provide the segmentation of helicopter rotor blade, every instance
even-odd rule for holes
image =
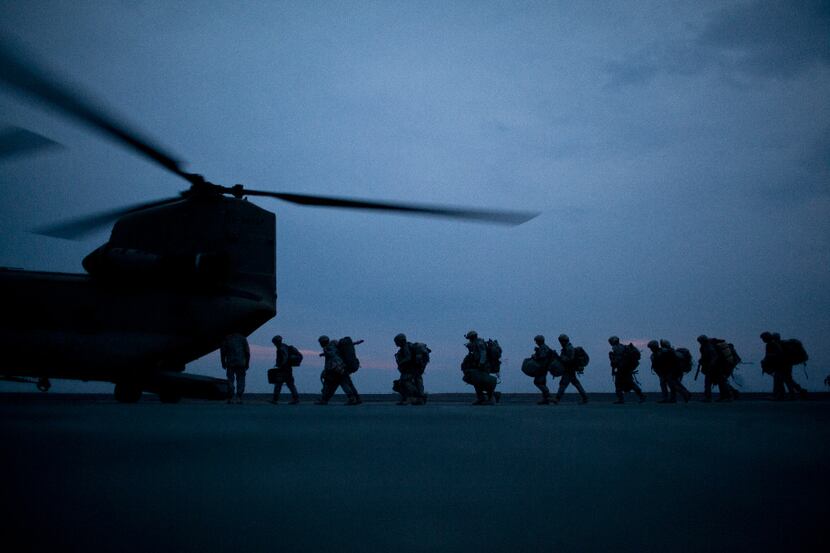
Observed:
[[[3,129],[0,133],[0,159],[5,159],[14,157],[41,149],[57,147],[63,147],[62,145],[44,136],[22,128],[11,126]]]
[[[371,210],[393,212],[415,215],[440,217],[514,226],[524,223],[538,216],[540,212],[531,212],[450,207],[424,204],[416,204],[374,201],[350,198],[331,197],[244,189],[244,195],[270,197],[297,204],[311,206]]]
[[[0,39],[0,82],[28,98],[38,100],[100,132],[112,138],[175,174],[190,181],[190,174],[182,170],[180,161],[176,159],[127,126],[106,113],[104,109],[56,77],[52,76],[29,57],[24,55],[8,41]]]
[[[123,216],[140,211],[181,201],[183,197],[173,197],[164,199],[141,203],[74,218],[63,222],[35,228],[31,232],[46,236],[71,240],[77,240],[99,229],[112,223]]]

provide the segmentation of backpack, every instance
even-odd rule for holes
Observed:
[[[292,367],[297,367],[301,365],[303,358],[303,356],[296,347],[289,345],[287,347],[288,356],[287,354],[288,365]]]
[[[781,340],[781,344],[784,352],[784,355],[788,363],[793,365],[804,364],[808,361],[808,355],[801,341],[796,339],[789,339],[785,340]]]
[[[490,373],[498,373],[500,370],[502,350],[497,340],[490,339],[485,342],[487,359]]]
[[[350,337],[346,336],[338,340],[337,346],[338,354],[346,366],[346,370],[347,374],[351,374],[357,371],[360,366],[360,362],[356,355],[354,343]]]
[[[627,369],[635,369],[639,364],[641,357],[641,353],[637,347],[632,343],[630,343],[624,347],[622,358],[623,366]]]
[[[580,346],[574,347],[574,365],[577,371],[581,371],[589,364],[590,360],[589,356],[585,350]]]
[[[675,349],[675,354],[677,361],[677,367],[681,369],[683,373],[689,373],[692,369],[693,362],[693,358],[691,352],[686,348],[679,348]]]
[[[419,374],[423,373],[425,368],[430,361],[430,354],[431,350],[424,343],[416,342],[414,343],[410,343],[409,346],[413,359],[415,365],[418,370]]]
[[[734,345],[723,340],[719,339],[712,339],[719,358],[728,370],[734,369],[742,360],[735,350]]]

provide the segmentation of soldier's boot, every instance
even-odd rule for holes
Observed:
[[[616,392],[617,400],[612,403],[616,404],[624,404],[624,396],[623,392],[619,391]]]
[[[537,405],[548,405],[551,403],[550,396],[550,392],[546,389],[542,391],[542,398],[537,403]]]
[[[300,403],[299,397],[294,397],[289,401],[289,405],[296,405]]]
[[[482,405],[486,403],[486,397],[482,389],[476,389],[476,401],[474,401],[472,405]]]
[[[314,402],[315,405],[328,405],[328,400],[323,399],[319,399]]]
[[[495,401],[495,403],[499,403],[500,401],[501,396],[501,392],[495,391],[493,393],[493,397]]]
[[[638,402],[641,404],[645,402],[646,400],[647,399],[645,394],[641,391],[639,393],[639,398]]]

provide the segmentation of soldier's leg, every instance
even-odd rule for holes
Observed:
[[[668,378],[665,376],[659,376],[660,387],[662,396],[662,399],[658,402],[662,403],[666,403],[670,401],[669,396],[669,387]]]
[[[614,380],[615,388],[615,392],[617,399],[616,404],[623,404],[626,390],[626,384],[623,378],[618,374]]]
[[[348,403],[351,405],[362,403],[360,397],[349,374],[342,376],[342,381],[341,386],[344,392],[349,397]]]
[[[291,402],[293,404],[299,402],[299,396],[298,391],[296,387],[295,382],[293,375],[286,378],[286,384],[291,394],[292,399]]]
[[[704,402],[711,402],[713,380],[710,375],[704,375]]]
[[[686,403],[688,402],[691,396],[690,392],[686,388],[682,383],[681,377],[677,377],[672,379],[670,383],[672,387],[672,395],[674,398],[678,392]]]
[[[277,403],[279,398],[283,384],[283,379],[278,377],[275,381],[274,386],[272,400],[273,403]]]
[[[236,378],[237,388],[236,393],[237,401],[241,402],[243,394],[244,394],[246,377],[246,370],[241,368],[236,371]]]
[[[550,391],[546,383],[547,377],[546,373],[544,375],[534,378],[534,385],[541,391],[542,395],[542,400],[538,403],[543,404],[548,404],[550,401],[549,397],[550,395]]]
[[[233,369],[229,368],[226,371],[226,376],[228,388],[228,396],[227,400],[230,404],[234,395],[235,390],[234,385],[235,373]]]
[[[319,403],[325,404],[332,398],[337,388],[340,384],[339,379],[334,375],[326,374],[323,378],[323,386],[321,396]]]
[[[732,400],[732,395],[728,381],[727,377],[723,375],[719,375],[717,380],[717,384],[719,389],[719,396],[717,401],[722,402],[728,402]]]
[[[426,396],[424,388],[423,379],[423,375],[415,375],[415,386],[418,398],[425,401]]]
[[[557,392],[554,401],[558,403],[563,395],[567,387],[570,383],[571,374],[567,372],[561,376]]]
[[[785,373],[784,381],[789,390],[789,394],[793,397],[796,392],[802,396],[806,394],[806,390],[795,381],[793,377],[793,369],[791,366]]]
[[[588,397],[586,392],[575,374],[571,378],[573,384],[577,390],[581,397],[581,403],[588,403]]]

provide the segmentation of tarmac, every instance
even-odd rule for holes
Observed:
[[[396,406],[390,397],[376,397],[360,406],[312,405],[308,395],[299,406],[273,405],[256,396],[242,405],[193,401],[165,405],[147,396],[139,404],[119,404],[105,396],[0,395],[0,438],[2,442],[2,534],[9,551],[335,551],[340,552],[493,551],[829,551],[830,510],[830,399],[821,395],[810,401],[774,402],[752,397],[731,403],[658,405],[653,401],[612,405],[609,397],[597,397],[583,407],[571,396],[558,406],[535,406],[533,396],[506,396],[499,406],[472,407],[469,395],[432,398],[426,406]]]

